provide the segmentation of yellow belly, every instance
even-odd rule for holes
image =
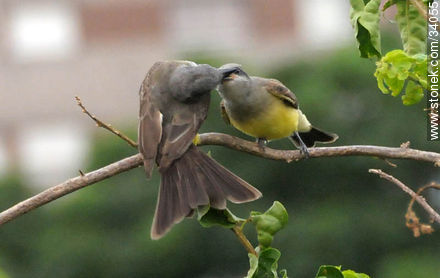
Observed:
[[[230,117],[230,121],[233,126],[244,133],[257,138],[263,138],[270,140],[278,139],[287,137],[293,134],[298,129],[298,110],[295,109],[286,105],[280,101],[275,101],[257,116],[240,122]]]

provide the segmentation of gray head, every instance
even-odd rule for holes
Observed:
[[[198,65],[194,63],[181,66],[174,70],[170,78],[168,91],[169,90],[173,97],[182,102],[192,101],[216,88],[221,81],[223,76],[219,70],[207,64],[202,64]]]
[[[220,71],[223,75],[222,81],[221,83],[223,84],[232,81],[238,82],[242,81],[247,83],[250,79],[247,73],[242,69],[241,65],[233,63],[229,63],[224,65],[219,68]]]
[[[247,94],[250,89],[250,82],[251,80],[247,73],[241,68],[241,65],[235,64],[227,64],[220,67],[219,70],[222,72],[223,76],[222,80],[218,88],[220,94],[226,101],[231,100],[242,97],[242,96]]]

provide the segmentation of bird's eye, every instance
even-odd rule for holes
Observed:
[[[239,71],[241,70],[237,69],[232,73],[235,74],[239,74],[241,72]]]

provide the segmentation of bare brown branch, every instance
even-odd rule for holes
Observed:
[[[426,201],[423,197],[414,192],[414,191],[404,184],[399,180],[392,176],[378,169],[369,169],[369,172],[372,173],[379,175],[380,177],[385,179],[395,184],[399,187],[405,192],[409,194],[415,201],[417,201],[430,216],[434,221],[440,224],[440,216]]]
[[[404,159],[430,162],[434,164],[436,163],[440,163],[440,153],[424,151],[408,148],[398,148],[363,145],[352,145],[350,146],[328,147],[318,147],[309,149],[310,158],[327,157],[352,156],[368,156],[386,159]],[[226,134],[216,133],[206,133],[204,134],[200,134],[199,141],[199,145],[219,145],[240,151],[245,152],[265,158],[276,160],[280,160],[288,162],[304,159],[304,156],[297,150],[280,150],[272,149],[267,147],[261,148],[255,143]]]
[[[73,178],[46,190],[0,213],[0,226],[34,209],[63,196],[79,189],[141,165],[142,161],[141,155],[137,154],[114,163],[89,173]],[[376,146],[360,146],[321,147],[309,149],[310,158],[327,157],[350,156],[369,156],[390,159],[404,159],[431,162],[432,163],[440,162],[440,154],[436,153],[406,148],[392,148]],[[289,162],[303,159],[303,155],[297,150],[278,150],[267,147],[261,148],[258,144],[225,134],[215,133],[208,133],[206,134],[200,134],[200,145],[219,145],[265,158]]]
[[[97,117],[89,112],[82,103],[81,99],[77,96],[75,96],[78,105],[82,110],[82,112],[89,116],[96,124],[99,127],[105,128],[106,129],[119,137],[125,141],[131,146],[137,148],[137,143],[122,133],[118,130],[114,128],[109,124],[107,124],[98,119]]]
[[[30,211],[70,193],[87,186],[121,173],[142,165],[142,158],[140,154],[137,154],[121,160],[91,172],[68,180],[62,183],[52,187],[28,199],[23,201],[0,213],[0,226]]]

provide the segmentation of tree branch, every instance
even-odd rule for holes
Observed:
[[[50,188],[28,199],[23,201],[0,213],[0,226],[30,211],[70,193],[87,186],[142,165],[143,162],[140,154],[137,154],[121,160],[91,172],[68,180]]]
[[[422,161],[434,163],[435,166],[440,167],[440,153],[426,151],[422,151],[405,147],[400,147],[396,148],[388,147],[364,145],[353,145],[349,146],[329,147],[321,147],[309,148],[310,158],[327,157],[352,156],[368,156],[386,159],[404,159]],[[199,145],[219,145],[265,158],[285,161],[289,163],[293,161],[304,159],[304,156],[297,150],[278,150],[265,147],[262,149],[258,144],[226,134],[216,133],[207,133],[199,135]]]
[[[97,126],[106,129],[119,137],[123,140],[127,142],[130,146],[137,148],[137,143],[118,130],[114,128],[109,124],[107,124],[98,119],[97,117],[89,112],[82,103],[81,99],[77,96],[75,96],[75,98],[79,107],[81,108],[83,113],[84,113],[88,116],[95,122]]]
[[[89,173],[73,178],[46,190],[0,213],[0,226],[32,210],[72,192],[110,177],[137,167],[143,164],[141,154],[137,154],[121,160]],[[310,158],[325,157],[352,156],[367,156],[378,157],[386,159],[404,159],[431,162],[440,167],[440,153],[422,151],[403,147],[399,148],[392,148],[377,146],[365,146],[359,145],[357,146],[323,147],[315,148],[309,148]],[[297,150],[278,150],[267,147],[261,148],[258,144],[229,135],[217,133],[200,134],[200,145],[219,145],[265,158],[289,162],[303,159],[303,155]]]
[[[400,187],[403,191],[407,193],[417,202],[425,209],[435,222],[439,223],[440,225],[440,215],[428,204],[424,198],[416,193],[411,189],[400,181],[394,177],[378,169],[369,169],[369,172],[372,173],[379,175],[380,177],[389,181],[395,184]]]

